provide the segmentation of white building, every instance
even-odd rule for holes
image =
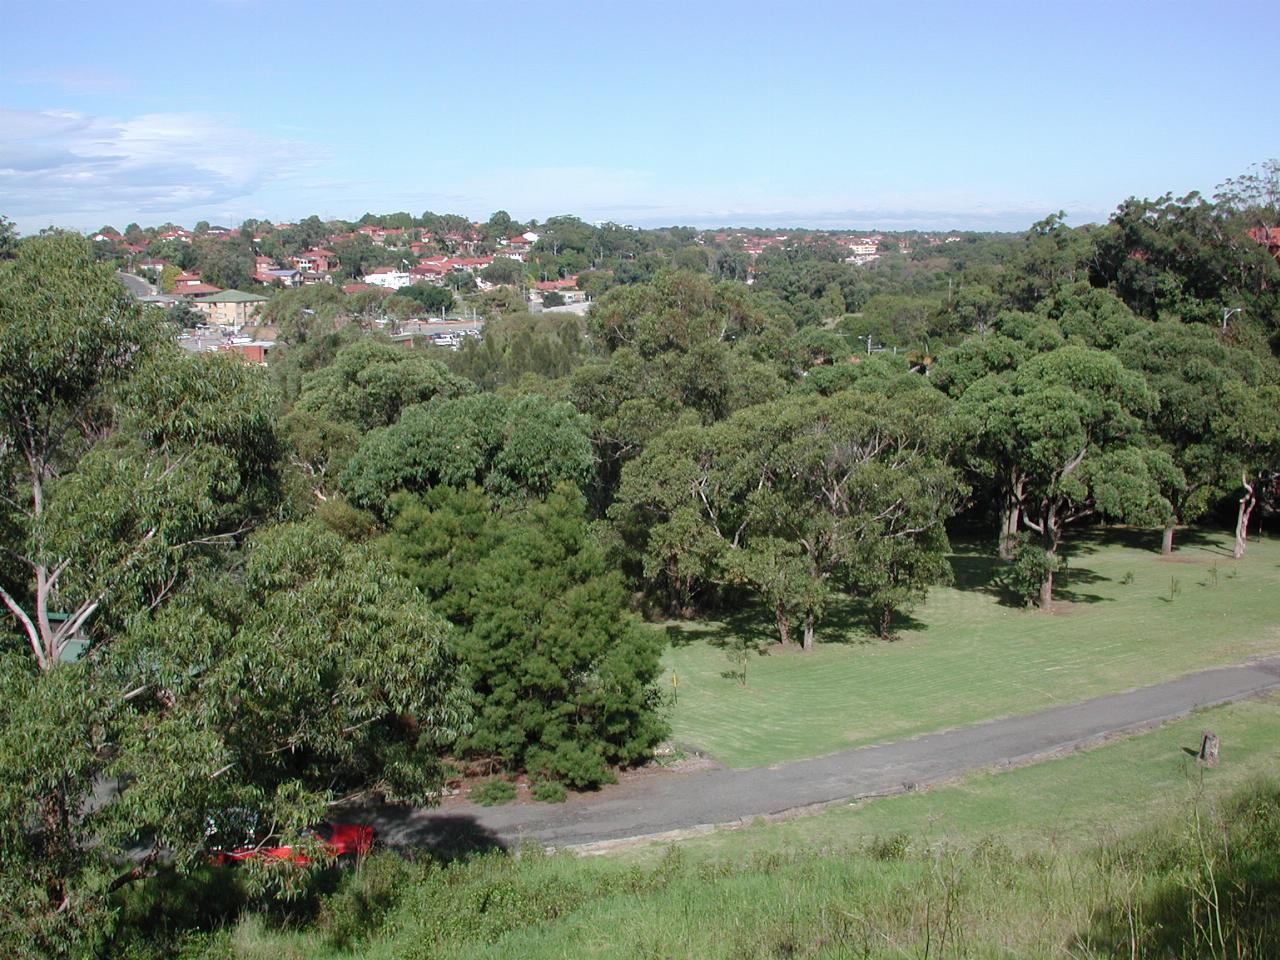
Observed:
[[[415,283],[417,279],[409,273],[388,268],[377,268],[369,272],[362,278],[364,283],[393,290],[397,290]]]

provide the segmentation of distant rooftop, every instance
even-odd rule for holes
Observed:
[[[231,302],[236,303],[267,302],[269,298],[254,294],[232,289],[213,294],[204,295],[197,298],[203,302]]]

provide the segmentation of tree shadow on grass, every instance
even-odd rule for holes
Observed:
[[[467,814],[426,811],[408,807],[384,806],[369,812],[380,842],[390,847],[421,851],[442,862],[452,862],[480,854],[507,849],[507,845],[493,832],[480,824],[476,818]]]
[[[991,597],[1001,605],[1015,609],[1026,609],[1026,602],[1010,582],[1010,565],[998,557],[994,540],[971,539],[953,541],[953,551],[948,557],[952,570],[954,588],[963,592],[978,593]],[[1114,599],[1081,588],[1111,580],[1092,569],[1075,565],[1076,558],[1090,553],[1097,549],[1091,542],[1080,543],[1074,538],[1059,549],[1060,567],[1054,579],[1054,598],[1061,601],[1080,604],[1106,602]]]
[[[762,606],[752,603],[733,611],[721,612],[718,619],[681,622],[667,624],[664,629],[669,644],[676,649],[701,642],[718,649],[725,649],[742,645],[753,646],[761,649],[778,641],[777,631],[772,618]]]
[[[752,601],[743,604],[737,609],[720,613],[719,619],[670,623],[663,628],[669,644],[676,649],[703,642],[711,647],[727,651],[743,647],[764,655],[781,648],[780,640],[773,616],[762,604]],[[875,627],[879,612],[869,604],[850,597],[837,597],[826,609],[816,625],[815,634],[816,644],[858,645],[883,642]],[[891,624],[895,635],[923,629],[925,624],[907,612],[896,611]],[[793,623],[792,628],[792,645],[800,643],[803,629],[802,623]]]
[[[817,641],[824,644],[839,645],[863,645],[885,642],[878,631],[879,610],[867,603],[854,598],[844,597],[831,604],[817,627]],[[924,629],[927,624],[905,611],[895,611],[891,623],[891,640],[898,639],[903,632],[916,632]]]
[[[1061,558],[1063,562],[1054,579],[1054,598],[1066,602],[1083,604],[1088,603],[1112,602],[1115,598],[1085,591],[1080,588],[1103,582],[1110,582],[1111,579],[1085,567],[1077,567],[1071,563],[1074,551]]]
[[[1162,531],[1158,529],[1116,526],[1091,526],[1068,531],[1069,542],[1073,550],[1082,555],[1111,547],[1122,547],[1136,551],[1160,555]],[[1193,549],[1229,556],[1232,551],[1224,545],[1223,531],[1195,527],[1176,529],[1174,540],[1175,558],[1180,550]]]

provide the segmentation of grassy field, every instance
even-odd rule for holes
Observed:
[[[323,901],[305,928],[291,930],[257,913],[205,941],[202,956],[244,960],[323,958],[613,958],[1062,957],[1273,956],[1280,943],[1280,744],[1280,701],[1273,699],[1214,708],[1143,735],[1031,767],[978,776],[916,796],[891,798],[787,823],[761,825],[674,845],[591,859],[531,853],[517,860],[497,855],[445,866],[381,857]],[[1222,764],[1202,773],[1184,752],[1207,725],[1223,738]]]
[[[750,611],[728,623],[675,623],[662,626],[672,641],[666,666],[678,676],[678,700],[672,715],[674,740],[704,750],[732,767],[754,766],[897,739],[1137,687],[1280,650],[1280,540],[1254,541],[1243,561],[1232,561],[1226,534],[1186,533],[1173,560],[1160,558],[1157,533],[1108,530],[1074,537],[1056,613],[1018,609],[1004,601],[994,579],[998,566],[977,548],[956,550],[956,586],[937,589],[902,627],[899,640],[887,643],[874,639],[855,610],[837,610],[819,629],[819,646],[811,653],[768,651],[772,639],[766,620]],[[743,639],[761,642],[763,655],[749,657],[746,686],[740,684],[726,650]]]

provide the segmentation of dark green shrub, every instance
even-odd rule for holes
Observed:
[[[501,778],[494,778],[485,781],[473,787],[469,793],[469,797],[472,801],[485,806],[502,805],[515,799],[516,791],[514,784]]]
[[[644,761],[666,733],[657,686],[662,641],[659,633],[643,629],[627,609],[627,596],[618,573],[610,568],[591,531],[582,497],[574,488],[562,484],[543,502],[531,502],[513,511],[477,490],[434,489],[421,498],[402,495],[391,502],[391,532],[381,543],[399,571],[431,598],[434,608],[458,627],[454,649],[469,670],[476,706],[473,724],[458,746],[465,755],[499,759],[505,768],[535,771],[577,790],[613,781],[612,766]]]
[[[563,784],[553,780],[541,780],[532,785],[531,794],[535,800],[545,803],[561,803],[567,799],[567,790]]]
[[[1034,543],[1025,534],[1020,536],[1015,545],[1012,558],[1006,568],[1004,579],[1007,587],[1017,599],[1029,606],[1037,602],[1041,588],[1047,576],[1059,568],[1058,558],[1049,554],[1046,550]]]

